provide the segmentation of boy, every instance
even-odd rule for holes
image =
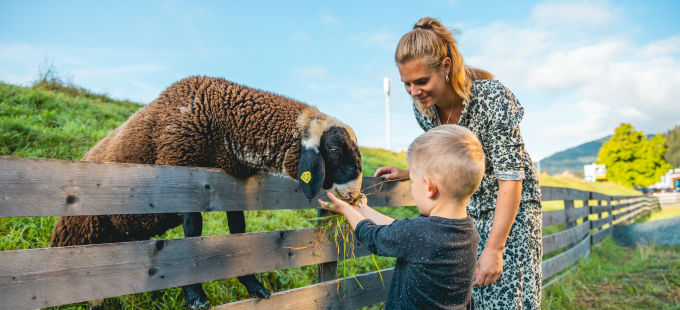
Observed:
[[[442,125],[418,137],[408,148],[409,177],[412,181],[412,195],[420,214],[418,218],[397,220],[384,215],[367,206],[365,198],[360,201],[359,206],[352,206],[329,193],[328,197],[334,203],[327,209],[344,215],[355,231],[355,235],[372,253],[382,256],[396,257],[397,261],[385,309],[474,309],[471,293],[475,272],[479,236],[466,210],[467,202],[480,185],[485,168],[483,150],[480,142],[470,130],[458,125]],[[319,200],[320,205],[325,206],[327,202]]]

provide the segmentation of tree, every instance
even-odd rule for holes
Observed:
[[[666,144],[668,148],[665,157],[666,161],[674,168],[680,168],[680,126],[676,126],[676,127],[668,131],[666,138]]]
[[[642,186],[648,186],[660,181],[660,177],[668,171],[672,166],[664,160],[664,155],[667,151],[666,140],[660,133],[648,140],[642,132],[636,131],[631,125],[624,123],[615,130],[615,134],[611,137],[609,141],[605,142],[599,152],[598,159],[598,163],[607,165],[607,178],[612,181],[629,186],[635,185]]]

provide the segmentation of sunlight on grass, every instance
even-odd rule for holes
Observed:
[[[653,246],[645,248],[633,249],[622,248],[614,244],[608,236],[600,246],[595,248],[589,259],[580,263],[579,267],[559,281],[546,288],[543,292],[542,309],[677,309],[680,304],[680,246],[672,247]]]
[[[680,216],[680,207],[668,207],[670,208],[653,209],[655,210],[648,211],[640,215],[633,223],[638,223],[651,222],[670,218]]]

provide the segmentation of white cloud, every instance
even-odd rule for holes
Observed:
[[[303,79],[319,78],[325,76],[327,72],[327,68],[320,66],[309,66],[311,67],[292,68],[292,73],[296,78]]]
[[[327,25],[335,24],[339,21],[331,14],[327,14],[321,13],[319,14],[319,18],[317,21],[322,24]]]
[[[292,42],[303,43],[309,43],[309,39],[307,35],[304,31],[300,30],[298,30],[291,36],[291,40]]]
[[[536,5],[532,10],[532,17],[538,25],[565,25],[576,26],[599,27],[609,24],[616,16],[621,14],[622,10],[610,7],[606,2],[600,1],[548,1]]]
[[[82,49],[58,46],[37,46],[26,44],[0,44],[0,80],[13,84],[28,85],[37,77],[38,66],[45,61],[51,61],[61,77],[72,77],[75,84],[97,92],[104,92],[108,89],[112,90],[108,93],[115,98],[128,99],[146,104],[156,98],[162,89],[144,81],[154,75],[175,76],[162,65],[140,62],[127,62],[123,64],[106,64],[98,63],[101,58],[87,59],[81,55],[102,55],[101,59],[107,59],[106,55],[114,54],[119,55],[124,54],[139,55],[139,51],[125,51],[90,49]]]
[[[680,116],[680,35],[644,44],[634,42],[630,30],[621,16],[622,10],[603,2],[547,2],[536,5],[527,21],[516,22],[500,22],[464,31],[461,43],[465,50],[466,62],[475,67],[489,70],[516,94],[544,94],[539,101],[520,99],[526,111],[522,127],[529,151],[542,157],[576,144],[586,142],[612,133],[621,122],[630,123],[637,129],[649,133],[662,132],[678,122]],[[575,27],[578,23],[585,27]],[[611,29],[603,33],[601,29]]]
[[[388,49],[394,50],[399,40],[399,38],[395,33],[384,30],[374,32],[370,33],[362,32],[358,34],[350,36],[349,39],[352,42],[358,42],[363,45],[368,47],[377,46]]]

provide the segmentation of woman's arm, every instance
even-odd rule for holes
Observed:
[[[498,180],[499,184],[499,190],[497,198],[497,203],[491,231],[485,249],[483,250],[477,263],[476,274],[474,286],[478,286],[482,285],[486,286],[495,283],[501,275],[503,266],[502,255],[505,244],[515,219],[520,203],[522,187],[522,181],[510,181]]]

